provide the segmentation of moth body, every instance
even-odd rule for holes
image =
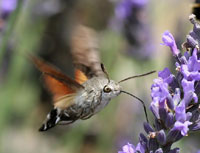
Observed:
[[[144,105],[143,101],[131,94],[121,90],[119,83],[127,80],[133,78],[147,75],[153,73],[153,71],[145,74],[126,78],[118,82],[109,79],[109,76],[100,60],[99,52],[99,48],[97,36],[95,31],[91,28],[84,26],[80,25],[74,28],[71,40],[71,51],[74,67],[74,78],[71,78],[65,74],[60,70],[54,66],[35,56],[31,56],[32,61],[36,66],[43,74],[44,83],[49,91],[53,95],[52,103],[54,107],[47,116],[46,120],[42,126],[39,130],[41,131],[45,131],[53,127],[58,124],[69,124],[79,119],[85,120],[89,118],[103,109],[109,102],[113,98],[117,96],[121,93],[126,93],[139,100]],[[146,115],[146,108],[145,113]]]
[[[94,110],[93,114],[98,112],[107,105],[110,100],[120,94],[120,90],[121,88],[119,85],[119,84],[112,80],[108,81],[108,79],[104,77],[95,77],[90,79],[83,84],[84,87],[83,94],[77,97],[80,97],[77,101],[76,103],[81,106],[82,106],[86,105],[86,109],[89,105],[91,109],[95,109]],[[106,87],[107,88],[111,91],[104,91]],[[82,99],[80,98],[85,97]]]
[[[74,97],[71,102],[71,106],[65,106],[57,105],[47,116],[47,118],[45,122],[40,129],[40,131],[45,131],[52,127],[53,127],[57,124],[68,124],[80,119],[84,120],[89,118],[103,109],[110,101],[113,98],[120,94],[120,90],[121,88],[119,84],[112,80],[107,81],[109,80],[107,78],[103,77],[93,77],[82,84],[84,88],[79,90]],[[69,97],[68,96],[64,96],[58,100],[56,104],[64,104],[68,101]]]

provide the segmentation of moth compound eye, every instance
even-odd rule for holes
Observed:
[[[107,87],[109,86],[104,86],[103,90],[106,94],[107,93],[111,92],[111,88]]]

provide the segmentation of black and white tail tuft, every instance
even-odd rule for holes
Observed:
[[[47,116],[47,120],[46,118],[45,124],[44,122],[40,129],[38,130],[42,132],[42,131],[46,131],[51,128],[55,126],[60,120],[60,114],[58,110],[59,109],[54,108],[56,109],[51,110],[51,111]]]

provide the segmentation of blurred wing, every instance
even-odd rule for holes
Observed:
[[[87,77],[88,78],[90,78],[94,76],[99,76],[103,75],[104,77],[104,74],[101,68],[101,65],[99,53],[99,49],[97,37],[95,31],[85,26],[79,25],[80,26],[76,26],[73,31],[71,41],[71,50],[75,67],[83,72]]]
[[[55,107],[57,104],[55,103],[60,102],[56,99],[60,99],[58,98],[68,95],[68,97],[72,97],[70,98],[66,98],[65,102],[71,102],[73,98],[78,90],[84,88],[84,87],[74,80],[70,78],[64,74],[59,70],[55,68],[51,65],[47,63],[41,59],[37,57],[33,56],[31,56],[31,58],[34,63],[41,72],[43,72],[43,75],[45,83],[48,89],[53,94],[54,102]],[[62,102],[63,106],[64,104]],[[60,107],[61,105],[61,104],[59,105]],[[67,105],[66,103],[65,105]]]
[[[82,84],[89,79],[87,77],[81,70],[77,69],[75,71],[75,81],[81,84]]]
[[[63,96],[59,98],[55,101],[54,106],[61,109],[64,109],[72,105],[73,103],[74,105],[74,99],[76,95],[77,94],[69,94],[64,96]]]
[[[68,86],[64,84],[60,81],[48,75],[45,74],[43,75],[45,84],[48,90],[52,93],[54,101],[54,102],[60,97],[66,95],[75,93],[76,91],[72,89]]]

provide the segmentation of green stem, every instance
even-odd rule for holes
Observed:
[[[0,48],[0,65],[2,62],[2,60],[6,51],[9,41],[10,35],[11,37],[13,30],[14,32],[15,25],[20,13],[21,8],[22,0],[18,0],[20,1],[18,2],[16,10],[13,12],[8,21],[6,24],[7,28],[4,35],[3,36]]]

